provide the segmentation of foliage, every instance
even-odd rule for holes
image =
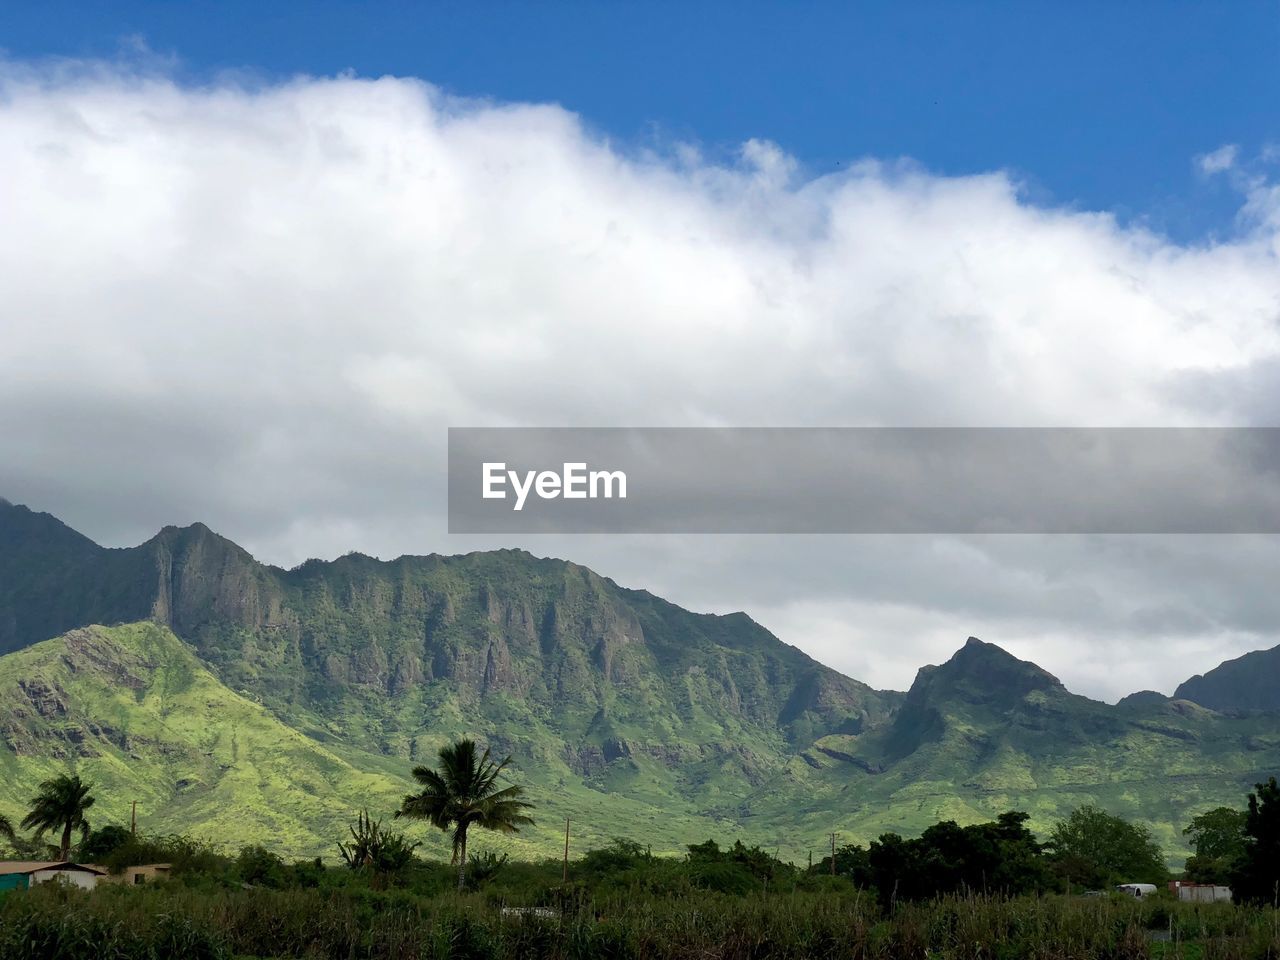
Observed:
[[[1264,907],[1182,903],[1175,900],[1046,895],[1045,853],[1026,829],[1026,815],[1012,811],[991,822],[963,828],[944,820],[911,840],[887,834],[866,850],[850,844],[837,848],[838,877],[829,877],[830,860],[804,871],[755,846],[711,840],[689,846],[684,858],[656,856],[644,845],[621,837],[568,863],[570,882],[563,884],[561,861],[519,862],[500,855],[471,856],[473,892],[454,893],[450,866],[408,858],[390,890],[373,869],[326,868],[318,859],[288,866],[269,849],[246,847],[235,860],[193,857],[167,884],[105,885],[90,894],[51,885],[0,898],[0,953],[6,960],[188,957],[374,960],[382,957],[589,960],[690,960],[804,960],[842,957],[875,960],[933,956],[950,960],[1113,960],[1154,957],[1242,960],[1280,956],[1280,912]],[[345,858],[348,866],[384,835],[381,826],[360,813]],[[113,851],[112,856],[145,845],[179,851],[192,840],[139,837]],[[895,891],[886,885],[891,872],[900,879]],[[1008,895],[1020,885],[1035,896]],[[1270,794],[1253,804],[1269,810]],[[1148,932],[1158,931],[1162,941],[1153,945]]]
[[[78,860],[85,863],[104,863],[117,850],[133,842],[135,838],[129,830],[119,825],[111,824],[97,829],[93,829],[79,845],[76,852]]]
[[[1232,879],[1233,894],[1238,900],[1245,902],[1277,904],[1280,900],[1280,788],[1275,777],[1271,777],[1264,783],[1258,783],[1248,798],[1248,811],[1246,815],[1244,849]]]
[[[411,863],[418,843],[408,841],[404,835],[383,829],[381,821],[374,822],[369,816],[367,811],[362,811],[358,816],[356,823],[349,827],[351,842],[338,844],[341,857],[349,868],[358,870],[363,869],[378,875],[386,875],[398,872]]]
[[[769,883],[794,875],[796,871],[791,865],[783,863],[757,846],[747,846],[737,839],[729,849],[722,850],[714,840],[687,846],[691,881],[698,887],[723,893],[743,894],[755,890],[767,890]]]
[[[507,865],[510,859],[508,854],[497,855],[491,851],[487,851],[482,855],[473,853],[469,856],[467,878],[469,886],[473,889],[478,889],[496,877]]]
[[[50,885],[0,900],[0,955],[9,960],[120,960],[270,958],[357,960],[392,958],[518,960],[772,960],[942,958],[949,960],[1114,960],[1152,957],[1251,960],[1280,954],[1275,910],[1223,904],[1155,903],[1123,898],[948,896],[927,902],[905,903],[889,914],[871,898],[822,892],[732,897],[704,890],[669,898],[633,889],[574,901],[577,908],[547,916],[534,912],[504,912],[505,902],[483,894],[422,896],[404,890],[374,891],[363,888],[244,890],[237,887],[204,890],[167,884],[106,888],[87,894]],[[1164,942],[1151,943],[1152,931]]]
[[[251,885],[275,888],[284,887],[286,879],[286,865],[281,857],[261,846],[247,846],[242,848],[235,862],[235,870],[241,882]]]
[[[153,836],[140,834],[117,846],[100,861],[113,873],[118,873],[131,866],[158,863],[169,863],[175,876],[220,874],[228,868],[230,862],[210,844],[184,835],[176,834]]]
[[[467,831],[472,826],[505,833],[517,833],[520,827],[535,822],[524,812],[534,805],[522,799],[523,788],[518,785],[499,787],[498,780],[511,758],[496,762],[491,759],[489,748],[479,755],[474,741],[465,738],[440,749],[438,771],[421,765],[412,769],[413,776],[424,789],[419,793],[406,796],[395,815],[427,820],[441,831],[452,831],[453,860],[458,866],[458,890],[464,889],[467,858]]]
[[[1027,814],[1010,810],[993,822],[961,827],[953,821],[943,821],[925,830],[920,838],[906,840],[896,834],[885,834],[871,844],[864,858],[859,850],[846,848],[845,865],[855,883],[875,887],[881,902],[892,906],[900,901],[920,900],[960,891],[996,892],[1013,895],[1045,889],[1048,884],[1047,865],[1040,845],[1026,826]]]
[[[1087,805],[1077,809],[1054,827],[1047,846],[1051,848],[1054,868],[1065,881],[1077,887],[1101,888],[1129,882],[1145,882],[1159,884],[1165,881],[1168,873],[1161,851],[1147,828],[1110,814],[1093,805]]]
[[[1182,833],[1191,839],[1194,854],[1186,860],[1184,875],[1185,880],[1199,883],[1228,884],[1245,850],[1245,832],[1247,816],[1244,811],[1222,806],[1195,817]]]
[[[541,810],[575,816],[574,843],[605,844],[618,823],[635,824],[657,852],[672,853],[725,827],[714,808],[744,812],[738,833],[747,845],[784,838],[783,858],[802,861],[830,830],[870,839],[887,829],[918,832],[940,817],[973,824],[1000,814],[991,797],[1018,797],[1042,819],[1030,825],[1042,832],[1079,802],[1140,809],[1167,852],[1177,855],[1187,805],[1200,810],[1244,796],[1229,771],[1271,762],[1265,751],[1205,754],[1209,746],[1255,741],[1261,718],[1224,718],[1206,714],[1158,718],[1180,736],[1154,739],[1145,714],[1137,731],[1110,733],[1115,708],[1067,698],[1051,705],[1065,726],[1019,721],[1006,736],[1007,718],[931,681],[927,706],[964,735],[944,733],[896,765],[887,761],[874,723],[859,735],[831,735],[807,752],[808,760],[787,767],[776,735],[745,725],[730,738],[744,749],[731,764],[684,742],[717,736],[692,706],[678,709],[692,718],[675,744],[644,726],[654,706],[613,697],[596,728],[593,715],[562,722],[540,705],[497,692],[466,700],[442,679],[391,698],[376,690],[334,707],[336,720],[287,722],[248,697],[233,691],[169,631],[149,623],[79,630],[73,635],[0,657],[0,723],[21,746],[21,754],[0,750],[0,810],[17,822],[36,782],[67,769],[47,748],[73,734],[84,743],[74,768],[99,787],[94,819],[128,823],[130,800],[138,798],[140,823],[152,833],[177,831],[238,846],[262,844],[289,858],[328,852],[353,811],[367,806],[376,817],[394,809],[412,785],[403,756],[439,749],[439,735],[418,732],[436,710],[446,711],[451,729],[472,728],[520,760],[522,786],[538,796]],[[564,841],[552,815],[533,828],[494,839],[494,850],[525,858],[556,854]],[[1101,778],[1124,785],[1056,789],[1068,767],[1074,782],[1088,783],[1086,760],[1123,735],[1123,766]],[[601,739],[621,751],[627,743],[661,744],[671,757],[585,757]],[[56,723],[28,706],[20,682],[57,693]],[[1064,733],[1077,725],[1103,731],[1079,753]],[[974,739],[998,735],[1010,747],[996,751],[974,748]],[[371,731],[386,731],[386,748],[363,749]],[[873,777],[841,758],[847,755],[882,771]],[[923,800],[912,799],[921,775],[933,783]],[[1163,778],[1175,772],[1181,785],[1173,800]],[[444,849],[447,839],[423,836],[425,849]],[[693,687],[695,703],[711,695]],[[1023,742],[1027,728],[1044,732]],[[517,563],[503,576],[521,577]]]
[[[85,813],[93,806],[95,799],[91,794],[92,785],[82,782],[78,775],[60,775],[40,783],[38,795],[31,799],[31,809],[22,822],[23,829],[33,829],[35,838],[40,840],[46,832],[61,830],[61,840],[58,850],[58,859],[69,860],[72,832],[78,830],[85,839],[90,831],[90,824]]]
[[[831,855],[826,855],[812,868],[811,872],[820,875],[831,875],[848,878],[861,885],[869,885],[871,877],[869,851],[863,846],[856,844],[842,844],[835,850],[835,870],[832,870]]]

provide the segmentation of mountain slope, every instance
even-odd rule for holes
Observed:
[[[1181,827],[1197,812],[1222,804],[1239,805],[1252,783],[1280,769],[1280,713],[1233,716],[1147,691],[1112,706],[1074,695],[1045,670],[973,638],[945,664],[922,669],[907,695],[877,691],[822,666],[742,615],[694,615],[644,591],[628,590],[575,564],[514,551],[377,560],[357,554],[287,570],[267,566],[202,525],[169,527],[135,549],[103,549],[46,515],[0,503],[0,641],[17,650],[0,658],[0,811],[17,813],[40,775],[72,766],[87,770],[110,792],[103,811],[121,817],[129,799],[142,798],[147,828],[180,829],[234,844],[267,837],[293,853],[329,853],[346,817],[362,805],[385,817],[407,787],[406,772],[452,738],[469,733],[514,758],[513,771],[539,803],[539,827],[502,848],[550,852],[566,815],[585,844],[623,833],[667,850],[714,835],[767,844],[798,860],[830,830],[864,842],[887,828],[912,833],[942,817],[972,823],[1011,808],[1027,809],[1037,830],[1087,801],[1150,824],[1170,852],[1182,849]],[[69,634],[54,642],[36,642],[50,628]],[[141,620],[133,626],[79,628]],[[186,688],[169,676],[196,677]]]
[[[1070,693],[1051,674],[992,645],[971,638],[946,664],[922,669],[892,720],[857,737],[827,736],[804,754],[819,768],[815,796],[857,796],[866,814],[845,821],[859,834],[878,827],[877,806],[892,812],[891,824],[910,830],[939,815],[971,822],[1013,807],[1030,812],[1033,826],[1042,831],[1079,804],[1094,803],[1151,826],[1168,852],[1185,849],[1180,830],[1194,812],[1216,805],[1240,806],[1251,785],[1280,768],[1280,723],[1223,716],[1186,701],[1144,697],[1116,707]]]
[[[901,695],[879,692],[830,670],[745,617],[693,614],[642,591],[626,590],[580,566],[512,550],[455,557],[404,557],[387,563],[356,554],[287,571],[264,565],[203,525],[166,528],[140,547],[115,551],[98,547],[46,515],[0,505],[0,558],[7,569],[40,572],[15,579],[0,600],[9,646],[31,644],[43,629],[147,619],[172,629],[228,691],[265,707],[281,724],[316,744],[399,776],[451,738],[470,733],[511,756],[524,778],[548,787],[556,814],[594,815],[603,804],[661,844],[722,832],[743,797],[778,774],[797,750],[830,731],[863,729],[886,717]],[[585,834],[615,831],[607,824],[584,825]]]
[[[1203,675],[1196,675],[1179,686],[1175,692],[1175,698],[1186,699],[1223,713],[1238,713],[1264,711],[1280,711],[1280,645],[1267,650],[1252,652],[1224,663]]]
[[[188,642],[231,688],[260,699],[283,718],[318,737],[332,736],[368,750],[414,759],[430,744],[421,739],[423,712],[448,715],[475,729],[552,727],[565,742],[565,758],[584,776],[630,752],[674,759],[683,770],[693,763],[730,764],[743,782],[759,781],[798,743],[842,727],[860,726],[886,715],[897,699],[842,676],[781,642],[742,614],[720,617],[692,614],[643,592],[626,590],[580,566],[511,550],[457,557],[405,557],[386,563],[353,553],[330,563],[311,561],[289,572],[266,566],[202,525],[167,529],[135,549],[105,550],[81,538],[69,544],[58,521],[20,508],[0,506],[0,553],[9,567],[44,571],[16,582],[0,600],[0,619],[12,624],[5,641],[11,649],[81,625],[156,619]],[[44,536],[20,531],[43,526]]]
[[[19,821],[40,780],[72,769],[95,785],[94,822],[128,823],[131,801],[138,800],[141,828],[152,833],[183,832],[229,847],[258,842],[288,854],[336,856],[336,845],[357,810],[367,808],[377,817],[388,817],[412,786],[409,763],[337,743],[323,744],[290,728],[264,707],[224,687],[189,647],[160,624],[141,623],[111,627],[92,626],[0,658],[0,811]],[[659,849],[677,849],[686,838],[728,833],[733,825],[665,797],[647,796],[643,786],[628,796],[615,795],[574,777],[566,763],[551,758],[543,764],[517,766],[512,772],[537,802],[538,825],[513,837],[483,835],[477,839],[480,849],[501,849],[532,858],[560,844],[564,817],[572,816],[580,842],[602,844],[625,823]],[[434,853],[447,856],[444,836],[424,825],[402,826]]]
[[[127,822],[131,801],[138,800],[144,823],[153,831],[186,831],[194,823],[204,835],[302,849],[341,835],[341,824],[364,803],[390,804],[405,791],[406,780],[355,766],[345,758],[284,725],[266,709],[226,689],[175,636],[164,627],[148,623],[109,628],[87,627],[0,658],[0,744],[0,809],[19,814],[40,780],[71,767],[97,785],[95,815],[107,821]]]

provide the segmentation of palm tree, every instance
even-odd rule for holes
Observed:
[[[90,825],[84,813],[94,804],[95,798],[89,794],[93,786],[82,781],[78,775],[72,776],[61,775],[40,784],[40,793],[31,800],[32,808],[21,824],[23,828],[34,829],[36,839],[41,839],[46,831],[62,829],[59,859],[66,862],[69,858],[72,831],[79,829],[82,839],[89,833]]]
[[[0,815],[0,836],[4,837],[11,841],[15,839],[15,833],[11,823],[7,817]]]
[[[412,775],[424,788],[421,793],[408,795],[395,815],[428,820],[443,832],[452,829],[453,862],[458,865],[458,890],[464,889],[467,858],[467,831],[472,825],[505,833],[518,833],[519,826],[533,824],[533,819],[522,812],[533,807],[532,803],[522,800],[524,789],[516,785],[499,788],[497,780],[511,758],[498,762],[492,760],[488,749],[478,755],[476,744],[471,739],[463,739],[439,750],[440,768],[435,770],[422,766],[413,768]]]

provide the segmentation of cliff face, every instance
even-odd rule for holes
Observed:
[[[1241,801],[1250,787],[1280,765],[1280,713],[1265,711],[1276,651],[1250,655],[1182,685],[1175,700],[1148,692],[1112,706],[1072,694],[1042,668],[973,638],[945,663],[921,670],[907,695],[876,691],[822,666],[746,617],[698,615],[569,563],[512,551],[378,560],[357,554],[287,570],[267,566],[202,525],[166,529],[135,549],[105,550],[46,515],[0,503],[0,771],[0,813],[15,815],[43,776],[75,766],[109,787],[109,803],[142,796],[168,829],[207,828],[223,841],[250,842],[285,831],[297,852],[320,853],[359,805],[390,812],[408,787],[408,770],[458,735],[471,734],[514,761],[512,770],[537,798],[546,823],[520,842],[545,854],[561,842],[555,824],[570,815],[596,843],[621,834],[674,848],[712,836],[772,843],[794,837],[794,857],[834,829],[865,841],[888,829],[911,833],[939,819],[988,820],[1011,808],[1029,811],[1039,832],[1080,804],[1091,803],[1150,825],[1170,852],[1185,842],[1180,830],[1196,812]]]
[[[415,755],[422,732],[443,723],[489,728],[518,717],[526,731],[545,731],[557,744],[551,748],[587,770],[642,755],[663,763],[683,763],[689,756],[728,757],[752,779],[779,765],[793,745],[834,730],[859,728],[888,714],[896,700],[820,665],[741,614],[722,617],[693,614],[640,591],[626,590],[582,567],[513,550],[453,557],[404,557],[387,563],[353,553],[332,562],[311,561],[289,572],[260,564],[241,548],[203,526],[169,527],[136,549],[104,550],[48,516],[7,505],[0,509],[0,551],[6,570],[23,570],[0,598],[1,649],[16,649],[86,624],[154,620],[191,644],[229,687],[255,698],[286,718],[381,752]]]

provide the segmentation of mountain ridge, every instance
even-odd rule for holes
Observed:
[[[1171,850],[1184,844],[1179,829],[1194,812],[1238,800],[1256,779],[1280,767],[1280,716],[1239,717],[1146,691],[1112,706],[1073,693],[1043,668],[973,636],[944,663],[921,668],[907,693],[879,691],[826,667],[743,614],[693,614],[645,590],[628,589],[577,564],[514,550],[404,556],[385,561],[355,553],[285,569],[265,564],[203,524],[166,527],[135,548],[102,548],[51,516],[0,505],[0,679],[14,701],[24,652],[49,639],[27,640],[53,625],[65,645],[82,629],[170,631],[221,690],[218,702],[253,704],[280,725],[279,740],[333,750],[387,799],[409,770],[453,736],[470,733],[507,755],[553,817],[583,819],[583,837],[607,838],[619,823],[676,846],[719,833],[776,844],[780,835],[810,840],[835,830],[867,840],[886,828],[909,832],[943,817],[972,823],[1017,805],[1040,830],[1078,803],[1093,802],[1148,823]],[[0,765],[27,776],[90,759],[70,752],[56,725],[44,724],[24,740],[26,753],[0,748]],[[334,812],[285,793],[274,802],[306,812],[287,826],[293,849],[313,855],[332,832]],[[167,765],[157,759],[134,789],[172,797],[175,810],[199,810],[178,795]],[[88,665],[81,673],[84,702],[112,702],[113,675],[105,666]],[[114,730],[154,722],[145,702],[135,719],[121,706]],[[106,756],[89,720],[80,718],[77,737]],[[547,850],[556,841],[540,827],[526,841]],[[196,790],[231,790],[236,780],[213,778]],[[189,755],[199,746],[181,736],[169,749]],[[262,736],[256,749],[271,753],[271,737]],[[247,787],[248,810],[263,805]]]
[[[1268,649],[1252,651],[1222,663],[1204,674],[1198,674],[1179,685],[1174,694],[1175,699],[1186,699],[1222,712],[1280,712],[1280,645]]]

